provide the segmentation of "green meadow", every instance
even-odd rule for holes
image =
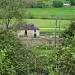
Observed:
[[[27,8],[22,10],[26,13],[24,14],[28,14],[29,12],[40,17],[41,17],[41,15],[45,16],[52,15],[56,15],[61,14],[63,18],[63,15],[67,16],[72,15],[75,15],[75,6],[67,6],[69,7],[55,8]],[[28,23],[34,23],[37,27],[42,28],[55,28],[56,24],[56,20],[50,19],[22,19]],[[70,24],[70,20],[64,20],[66,19],[60,21],[60,28],[67,29],[68,28]],[[40,29],[41,32],[54,32],[54,29]],[[57,28],[59,28],[59,19],[57,23]],[[14,19],[13,18],[11,22],[15,22],[17,20]],[[71,17],[72,17],[73,16],[71,16]],[[0,21],[1,21],[1,20],[0,19]],[[62,30],[61,29],[61,31],[62,31]]]
[[[49,33],[50,32],[51,33],[55,31],[56,24],[56,20],[53,20],[49,19],[51,20],[47,19],[23,19],[23,22],[26,22],[27,24],[32,23],[39,28],[40,28],[40,32],[42,33],[46,33],[44,32]],[[70,24],[70,20],[59,20],[61,21],[57,20],[57,28],[59,28],[59,23],[60,25],[60,31],[64,31],[61,29],[67,29],[68,28]],[[16,19],[12,19],[11,23],[14,23],[12,22],[16,23],[18,21]],[[1,25],[2,24],[2,20],[0,20]],[[47,29],[44,29],[45,28]]]
[[[60,14],[65,15],[74,15],[75,13],[75,6],[66,6],[68,7],[56,8],[27,8],[24,10],[22,11],[26,11],[28,14],[29,12],[35,15],[41,15],[45,14],[49,15],[47,14],[52,15],[56,15],[60,13]]]
[[[35,24],[36,26],[40,28],[40,31],[41,33],[45,33],[46,32],[46,33],[51,33],[55,31],[55,26],[56,26],[56,20],[47,20],[47,19],[26,19],[26,20],[24,19],[24,21],[26,21],[27,23],[32,23]],[[62,29],[67,29],[69,27],[70,24],[70,20],[61,20],[60,21],[59,20],[57,21],[57,28],[59,28],[59,23],[60,23],[60,27],[61,28],[60,31],[63,31]],[[48,28],[48,29],[43,29],[43,28]],[[51,28],[49,29],[49,28]],[[58,31],[58,30],[57,31]]]
[[[49,19],[51,20],[47,19],[24,19],[21,21],[28,23],[26,24],[32,23],[38,27],[41,28],[55,28],[56,24],[55,26],[56,23],[56,20],[53,20]],[[70,20],[57,20],[57,29],[59,26],[59,21],[60,23],[60,28],[68,28],[70,23]],[[15,23],[19,20],[14,19],[12,19],[10,23]],[[2,22],[4,21],[0,20],[0,24],[4,23]]]
[[[56,20],[52,20],[42,19],[25,19],[27,20],[23,19],[28,23],[34,23],[37,27],[42,28],[55,28],[56,24],[55,26]],[[69,26],[70,22],[70,20],[60,20],[60,28],[67,28]],[[59,27],[59,20],[56,22],[58,23],[57,27]]]
[[[47,17],[48,18],[50,14],[51,15],[55,15],[56,18],[56,15],[60,15],[58,14],[62,15],[63,18],[65,14],[65,16],[70,16],[71,15],[72,18],[72,15],[75,15],[75,6],[67,6],[69,7],[55,8],[26,8],[26,12],[27,14],[30,13],[36,16],[38,17],[36,18],[40,17],[39,18],[43,17]],[[56,20],[49,19],[26,19],[26,22],[29,23],[34,23],[37,27],[42,28],[55,28],[56,24],[55,26],[56,23]],[[64,20],[66,19],[60,21],[60,28],[68,29],[66,28],[68,28],[70,24],[70,20]],[[54,29],[42,29],[39,31],[44,32],[54,32]],[[58,19],[57,27],[59,28],[59,21]],[[70,17],[68,18],[71,19]],[[24,11],[24,10],[23,9],[23,11]],[[61,31],[62,31],[62,30],[61,29]]]

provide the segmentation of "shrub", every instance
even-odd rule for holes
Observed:
[[[64,6],[63,5],[63,2],[59,1],[53,1],[53,6],[57,8],[60,7]]]
[[[71,5],[75,5],[75,0],[70,0],[71,4]]]
[[[30,11],[28,14],[28,18],[30,19],[34,19],[35,18],[34,13],[33,15]]]
[[[43,19],[49,19],[49,15],[50,17],[49,13],[46,13],[46,12],[42,14],[41,17]]]
[[[67,30],[64,31],[63,36],[66,37],[70,36],[70,37],[74,36],[75,32],[75,22],[72,22]]]

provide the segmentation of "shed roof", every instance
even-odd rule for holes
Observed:
[[[25,28],[25,30],[38,30],[40,29],[33,24],[28,24]]]

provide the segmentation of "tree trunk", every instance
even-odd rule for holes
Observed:
[[[9,18],[7,20],[6,27],[8,30],[9,26],[10,20]]]

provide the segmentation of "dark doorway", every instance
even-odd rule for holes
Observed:
[[[27,30],[25,30],[25,36],[27,36]]]
[[[36,33],[34,33],[34,38],[36,38]]]
[[[36,38],[36,30],[34,30],[34,38]]]

